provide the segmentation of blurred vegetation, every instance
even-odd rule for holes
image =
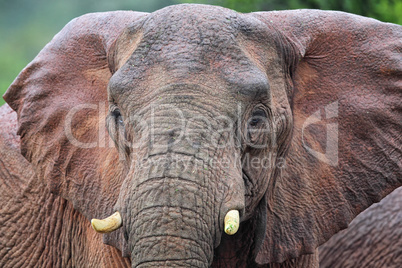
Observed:
[[[275,10],[294,9],[307,8],[329,10],[336,10],[348,12],[374,18],[386,22],[390,22],[400,24],[402,24],[402,0],[215,0],[217,1],[209,0],[193,0],[191,1],[180,1],[183,2],[187,2],[219,5],[242,12],[249,12],[261,10]]]
[[[131,10],[151,12],[168,5],[187,2],[220,5],[242,12],[247,12],[263,10],[277,10],[303,8],[312,8],[332,10],[340,10],[371,17],[384,21],[402,24],[402,0],[396,0],[278,0],[194,0],[190,1],[180,0],[73,0],[67,1],[63,0],[0,0],[0,97],[18,74],[37,54],[44,45],[71,19],[86,13],[93,12],[117,10]],[[0,98],[0,106],[5,102]]]

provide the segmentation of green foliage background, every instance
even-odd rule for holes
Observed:
[[[391,22],[399,24],[402,24],[402,0],[219,0],[215,1],[211,0],[194,0],[192,1],[181,1],[184,2],[201,3],[219,5],[223,6],[242,12],[248,12],[262,10],[276,10],[293,9],[308,8],[328,10],[338,10],[375,18],[387,22]]]
[[[175,0],[70,0],[0,0],[0,97],[4,93],[13,80],[18,74],[37,54],[44,45],[69,21],[73,18],[89,12],[94,12],[116,10],[131,10],[151,12],[168,5],[183,3],[200,3],[224,6],[242,12],[247,12],[263,10],[276,10],[306,8],[314,8],[332,10],[340,10],[371,17],[384,21],[402,24],[402,0],[272,0],[195,0],[189,1]],[[0,106],[5,102],[0,98]]]

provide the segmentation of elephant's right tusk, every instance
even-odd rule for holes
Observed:
[[[94,230],[99,233],[108,233],[112,232],[116,230],[122,226],[122,220],[121,216],[119,212],[116,212],[110,216],[106,218],[101,220],[97,219],[93,219],[91,220],[91,224]]]
[[[239,217],[239,211],[237,210],[230,210],[226,215],[224,221],[224,230],[226,234],[231,235],[235,234],[238,231],[239,227],[240,218]]]

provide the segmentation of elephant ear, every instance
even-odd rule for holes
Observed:
[[[394,189],[402,185],[402,104],[402,27],[368,18],[341,12],[312,10],[296,10],[292,11],[262,12],[250,14],[272,28],[280,32],[296,51],[300,58],[292,73],[294,87],[291,102],[293,113],[293,134],[286,158],[286,165],[281,171],[281,175],[275,182],[275,188],[268,201],[267,218],[267,226],[265,240],[256,258],[258,264],[278,262],[298,257],[303,254],[311,253],[338,231],[346,227],[355,216],[372,204],[379,201]]]
[[[119,158],[114,147],[108,142],[109,138],[105,128],[105,116],[108,107],[107,92],[108,82],[112,74],[110,70],[108,56],[109,50],[113,50],[115,40],[128,26],[139,21],[147,15],[144,13],[124,11],[88,14],[70,21],[19,75],[3,97],[13,110],[17,111],[19,128],[18,133],[21,137],[21,152],[34,166],[38,178],[44,180],[52,193],[58,194],[72,202],[75,208],[82,212],[87,218],[102,217],[111,212],[96,207],[96,202],[111,210],[117,198],[119,183],[110,181],[119,177]]]

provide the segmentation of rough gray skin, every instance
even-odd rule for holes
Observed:
[[[382,268],[380,267],[396,268],[402,266],[402,188],[398,188],[379,203],[373,205],[355,218],[347,229],[342,231],[334,236],[327,242],[319,248],[320,267],[331,267],[335,268],[339,267],[346,268],[359,267]]]
[[[130,117],[134,111],[142,116],[137,125],[128,119],[125,128],[128,136],[132,138],[136,151],[128,153],[131,163],[131,168],[128,173],[129,179],[124,182],[116,209],[123,212],[127,234],[135,267],[152,262],[152,266],[183,264],[194,267],[212,263],[215,248],[221,241],[223,217],[230,208],[241,211],[243,220],[250,218],[267,187],[272,171],[268,170],[263,173],[263,178],[249,182],[254,185],[246,190],[239,165],[240,145],[232,134],[233,122],[240,123],[236,117],[238,112],[237,100],[241,100],[242,109],[251,112],[260,111],[265,114],[268,110],[260,103],[264,99],[269,99],[269,85],[267,77],[242,50],[238,43],[243,34],[236,13],[220,16],[219,10],[207,8],[196,12],[185,10],[166,10],[145,21],[138,30],[134,28],[127,34],[134,36],[140,31],[143,38],[127,61],[114,75],[108,84],[111,103],[121,114],[122,121]],[[109,123],[109,132],[120,148],[124,147],[124,140],[115,136],[115,124]],[[231,160],[227,168],[216,163],[222,159]],[[184,119],[188,122],[184,140],[182,125]],[[154,125],[154,136],[150,137],[148,126]],[[161,245],[165,246],[164,255],[158,255]],[[283,76],[276,82],[283,85]],[[264,153],[266,149],[257,151],[258,155]],[[223,129],[222,124],[232,124]],[[280,131],[287,134],[288,128]],[[182,16],[188,12],[192,13],[187,16]],[[281,69],[278,61],[277,69]]]
[[[349,223],[357,214],[401,185],[400,115],[401,27],[345,13],[306,10],[244,14],[214,6],[178,5],[147,14],[135,12],[112,12],[85,15],[70,22],[20,74],[6,93],[3,121],[14,127],[2,129],[6,142],[12,137],[13,144],[0,152],[7,163],[2,168],[1,184],[9,187],[10,177],[23,177],[19,192],[10,199],[8,195],[1,195],[0,233],[8,233],[0,239],[0,265],[12,268],[20,251],[21,263],[31,266],[58,263],[74,266],[107,266],[111,264],[136,267],[253,267],[316,267],[318,263],[316,248]],[[118,210],[124,219],[122,228],[101,238],[91,231],[88,220],[107,216]],[[223,233],[224,215],[231,209],[239,210],[241,217],[240,229],[233,237]],[[10,217],[12,211],[29,211],[26,200],[36,205],[28,218]],[[51,212],[63,206],[69,218]],[[28,219],[33,219],[40,210],[40,219],[32,227]],[[8,243],[7,237],[19,237],[14,243]],[[31,243],[25,243],[27,237],[36,237]],[[37,228],[43,223],[49,228]]]

